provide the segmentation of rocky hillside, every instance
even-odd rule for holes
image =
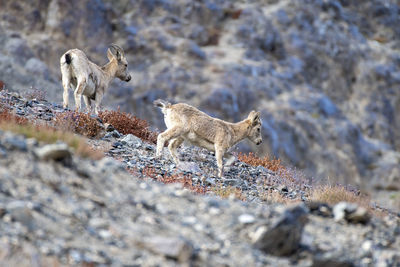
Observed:
[[[166,98],[172,101],[183,101],[194,105],[213,115],[232,121],[242,119],[252,109],[260,110],[263,115],[264,146],[258,151],[259,155],[271,154],[304,171],[308,177],[326,181],[355,184],[387,202],[400,199],[399,109],[400,59],[399,4],[394,0],[382,0],[260,1],[228,1],[218,0],[196,1],[183,0],[165,1],[94,0],[76,1],[50,0],[14,1],[0,0],[0,78],[8,89],[23,92],[30,86],[45,91],[49,100],[61,102],[61,88],[58,58],[66,49],[80,47],[97,63],[105,63],[105,51],[109,43],[116,42],[126,50],[133,78],[129,84],[116,81],[107,93],[106,106],[121,109],[148,120],[153,127],[164,128],[162,117],[150,104],[155,98]],[[244,151],[249,150],[249,143],[238,147]]]
[[[400,214],[377,208],[365,203],[354,204],[342,202],[332,205],[315,200],[310,192],[316,185],[300,176],[249,165],[236,160],[223,180],[215,179],[215,160],[209,152],[191,147],[182,148],[183,166],[175,166],[166,153],[161,161],[154,160],[154,143],[143,140],[131,134],[122,134],[111,125],[104,122],[108,116],[92,117],[65,111],[56,103],[22,97],[17,94],[0,91],[0,227],[0,265],[7,266],[209,266],[398,266],[400,262]],[[80,135],[70,136],[64,127],[56,122],[66,114],[78,123],[83,117],[88,124],[77,126],[88,129],[100,124],[99,133],[95,138],[87,139]],[[340,191],[339,199],[350,194],[355,201],[362,198],[349,191]],[[104,151],[105,155],[81,150],[89,142],[93,150]],[[292,203],[286,206],[277,202]],[[51,127],[61,127],[61,132]],[[95,135],[91,130],[85,133]]]

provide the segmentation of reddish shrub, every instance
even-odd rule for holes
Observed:
[[[241,161],[253,166],[262,166],[270,170],[275,172],[284,170],[285,168],[281,163],[280,159],[273,159],[271,160],[266,157],[262,158],[259,158],[252,153],[247,154],[239,153],[238,158]]]
[[[79,112],[69,111],[57,114],[55,120],[55,125],[60,128],[67,131],[71,131],[88,137],[96,137],[102,132],[102,127],[97,120],[97,119],[92,117],[88,114]]]
[[[13,114],[9,109],[2,109],[4,110],[0,111],[0,122],[11,122],[19,125],[26,124],[28,121],[29,120],[24,117]]]
[[[108,123],[112,125],[118,131],[123,134],[132,134],[144,140],[155,144],[157,141],[157,133],[150,131],[147,121],[137,118],[137,117],[124,112],[122,112],[118,111],[108,111],[100,112],[99,116],[103,121],[104,123]]]

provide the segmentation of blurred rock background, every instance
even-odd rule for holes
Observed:
[[[0,0],[0,79],[8,90],[24,92],[31,87],[44,90],[49,101],[62,102],[62,92],[59,58],[66,50],[77,47],[85,51],[91,60],[101,65],[106,63],[106,48],[113,41],[125,49],[133,79],[128,83],[116,80],[107,93],[104,104],[107,108],[120,109],[147,120],[156,128],[165,129],[161,113],[152,107],[152,101],[159,98],[192,104],[212,115],[231,121],[243,120],[253,108],[262,111],[264,142],[262,147],[253,147],[249,142],[239,146],[240,151],[256,150],[258,154],[277,157],[302,170],[309,176],[326,182],[358,185],[386,204],[400,198],[400,80],[400,6],[396,0],[280,0],[266,0],[239,1],[217,0],[194,1],[188,0],[82,0],[42,0],[22,1]]]

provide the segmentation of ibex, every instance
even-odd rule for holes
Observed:
[[[218,168],[218,176],[223,177],[223,157],[229,157],[227,161],[227,165],[232,164],[235,158],[228,150],[243,139],[247,138],[258,145],[262,143],[260,113],[255,111],[251,111],[247,118],[241,122],[233,123],[228,122],[212,117],[190,105],[182,103],[174,104],[175,105],[159,99],[153,102],[155,106],[160,107],[164,115],[164,121],[168,129],[158,135],[156,157],[160,158],[165,142],[169,141],[168,148],[172,157],[176,164],[180,163],[176,151],[177,149],[185,140],[192,144],[215,152]]]
[[[127,71],[128,64],[122,48],[114,44],[111,44],[107,51],[108,63],[101,67],[90,61],[88,59],[84,52],[78,49],[72,49],[63,54],[60,59],[60,64],[62,76],[62,82],[64,90],[63,97],[63,107],[67,109],[69,98],[69,87],[74,88],[75,108],[78,112],[81,107],[81,96],[83,96],[88,112],[91,113],[91,100],[95,100],[95,113],[98,114],[103,96],[111,81],[116,77],[123,81],[129,82],[131,78]]]

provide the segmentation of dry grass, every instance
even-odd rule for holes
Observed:
[[[363,206],[369,206],[370,199],[365,196],[361,196],[358,192],[351,191],[343,186],[339,185],[319,185],[321,186],[316,186],[311,190],[310,195],[310,201],[321,202],[333,205],[343,201],[348,202],[355,203],[359,204]]]
[[[322,186],[317,186],[312,189],[310,196],[310,200],[313,201],[326,203],[332,205],[334,205],[342,201],[357,203],[359,203],[361,199],[369,204],[369,199],[364,199],[359,195],[346,189],[344,186],[336,185],[335,186],[331,185],[320,185]]]
[[[276,203],[285,204],[299,203],[302,201],[299,198],[293,199],[286,197],[278,191],[272,190],[273,191],[263,192],[261,199],[267,203],[272,204]]]
[[[18,116],[13,114],[7,110],[3,110],[0,114],[0,129],[4,131],[10,131],[16,134],[21,134],[28,138],[34,138],[40,142],[47,143],[54,143],[60,140],[64,142],[74,149],[76,154],[82,157],[95,159],[99,159],[103,157],[103,153],[93,149],[87,144],[85,140],[77,136],[70,132],[58,130],[54,128],[47,125],[38,124],[34,124],[23,117]]]
[[[8,122],[20,125],[28,123],[28,120],[24,117],[13,114],[10,110],[6,109],[2,109],[4,110],[0,111],[0,122]]]
[[[85,136],[93,138],[93,137],[97,137],[102,133],[103,128],[97,120],[97,119],[93,117],[89,114],[80,112],[67,111],[62,113],[57,114],[54,122],[56,127],[66,131],[74,132]]]
[[[212,187],[211,190],[214,194],[222,198],[226,198],[233,197],[242,201],[244,201],[246,200],[246,196],[245,196],[240,188],[238,188],[230,186],[225,187],[221,184],[220,184]]]
[[[262,166],[272,171],[277,173],[279,177],[283,178],[282,182],[286,183],[288,182],[295,183],[299,183],[304,178],[302,174],[298,172],[294,169],[289,169],[285,167],[282,163],[280,159],[270,159],[267,157],[260,158],[256,156],[250,152],[249,154],[245,154],[241,153],[238,154],[238,159],[243,162],[252,166]]]
[[[147,121],[138,118],[125,112],[121,112],[119,111],[108,111],[100,112],[99,116],[103,121],[104,123],[108,123],[112,125],[117,130],[121,133],[125,135],[126,134],[132,134],[140,138],[145,141],[156,144],[157,140],[157,133],[150,131]]]
[[[371,204],[371,200],[369,196],[363,195],[356,191],[350,190],[345,187],[341,185],[320,185],[322,186],[317,186],[312,189],[310,193],[309,201],[314,202],[319,202],[326,203],[332,206],[342,201],[356,204],[367,209],[369,213],[374,215],[374,216],[383,218],[387,215],[386,211],[374,208]]]

